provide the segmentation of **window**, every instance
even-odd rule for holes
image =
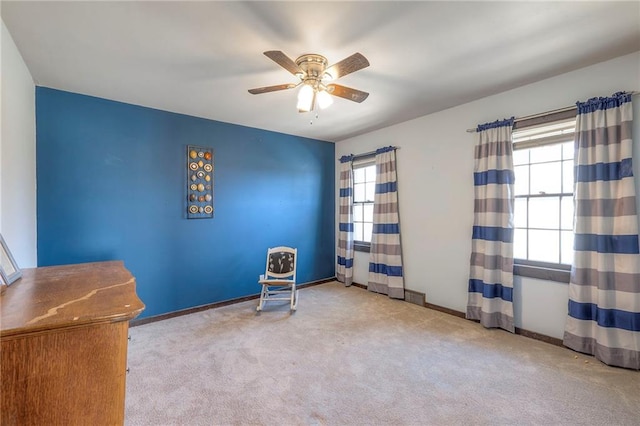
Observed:
[[[572,261],[573,251],[573,217],[574,213],[573,196],[574,170],[573,172],[575,119],[513,131],[515,184],[514,231],[514,253],[515,263],[550,270],[568,270]],[[546,276],[519,274],[563,281],[566,274],[561,274],[562,278]],[[516,274],[524,269],[516,267]]]
[[[373,220],[373,212],[375,188],[376,172],[375,160],[371,158],[355,161],[353,166],[354,180],[353,213],[354,233],[354,241],[355,249],[359,251],[369,251],[372,236]]]

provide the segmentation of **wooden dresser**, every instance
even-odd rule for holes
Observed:
[[[126,365],[129,321],[138,315],[145,308],[135,291],[135,279],[121,261],[92,263],[24,269],[22,278],[11,285],[1,298],[0,324],[1,332],[1,401],[0,422],[3,426],[14,425],[120,425],[124,424]]]

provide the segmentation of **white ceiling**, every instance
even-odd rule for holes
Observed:
[[[338,141],[635,51],[640,50],[640,2],[376,2],[364,1],[342,2],[144,2],[19,2],[1,1],[1,14],[37,85],[44,86],[206,118],[329,141]],[[281,50],[293,59],[304,53],[322,53],[332,64],[358,51],[368,58],[371,65],[336,82],[371,93],[361,105],[336,97],[334,104],[310,124],[311,114],[299,114],[295,109],[296,90],[249,95],[249,88],[295,82],[296,78],[261,53],[268,50]]]

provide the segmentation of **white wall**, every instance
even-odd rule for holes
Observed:
[[[35,83],[4,23],[1,22],[0,44],[1,48],[1,69],[0,92],[1,101],[0,128],[0,231],[20,268],[37,266],[36,231],[35,114]]]
[[[479,124],[513,116],[520,117],[570,106],[595,96],[608,96],[619,91],[640,91],[640,52],[628,55],[436,113],[336,143],[336,157],[367,152],[383,146],[394,145],[400,147],[397,153],[400,215],[406,288],[425,293],[427,302],[466,313],[467,291],[473,220],[473,149],[477,134],[465,132]],[[557,338],[562,338],[567,309],[568,284],[517,277],[514,283],[514,312],[516,326]],[[634,116],[635,175],[638,189],[640,181],[640,95],[633,98]],[[367,284],[368,253],[356,252],[354,262],[354,282]]]

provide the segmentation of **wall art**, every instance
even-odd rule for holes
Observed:
[[[22,276],[22,271],[18,266],[1,234],[0,235],[0,283],[7,286],[11,284]]]
[[[187,195],[186,206],[188,219],[209,218],[213,218],[214,212],[213,194],[214,178],[214,160],[213,149],[189,145],[187,147]]]

